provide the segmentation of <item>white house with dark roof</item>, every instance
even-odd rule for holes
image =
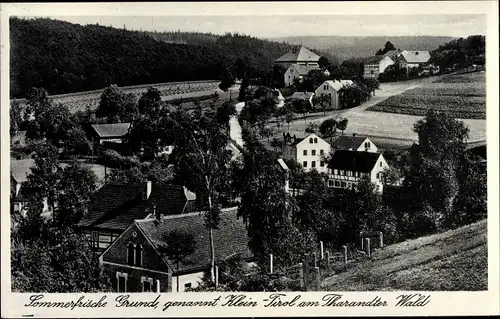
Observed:
[[[398,63],[401,68],[415,68],[424,65],[428,63],[431,57],[429,51],[421,51],[407,50],[403,50],[398,56]]]
[[[133,221],[123,232],[103,253],[100,258],[104,271],[110,278],[115,292],[175,292],[179,286],[179,293],[187,289],[197,287],[205,272],[210,270],[210,240],[203,216],[199,211],[187,214],[164,216],[157,215],[150,218]],[[221,210],[219,227],[213,231],[213,239],[216,265],[220,262],[232,257],[239,257],[248,264],[253,260],[253,256],[248,247],[248,240],[247,231],[242,219],[237,217],[237,207]],[[170,243],[164,241],[164,235],[174,230],[183,231],[193,235],[195,242],[195,251],[183,261],[178,266],[163,253],[161,247]]]
[[[336,150],[333,154],[328,164],[328,187],[352,189],[356,187],[362,177],[368,177],[372,183],[376,185],[376,192],[383,193],[383,187],[382,174],[383,170],[389,167],[382,154],[374,152],[363,152],[348,150]]]
[[[302,45],[299,49],[289,52],[275,60],[275,63],[278,64],[284,65],[288,67],[289,64],[296,64],[308,66],[319,66],[319,62],[320,56],[319,56],[310,50],[303,46]]]
[[[309,103],[312,108],[313,104],[314,92],[309,92],[305,91],[307,92],[294,92],[289,98],[292,103],[294,103],[294,101],[304,101]]]
[[[327,166],[325,158],[330,152],[330,144],[317,135],[313,133],[303,138],[298,138],[294,135],[293,137],[288,134],[284,136],[283,156],[285,159],[292,160],[302,165],[303,169],[307,171],[314,169],[321,173],[327,173]]]
[[[323,96],[328,96],[331,102],[331,108],[335,109],[339,108],[339,100],[338,91],[342,88],[346,86],[354,85],[354,82],[351,80],[327,80],[320,85],[315,91],[315,95],[318,97]]]
[[[378,152],[378,149],[374,143],[367,137],[360,136],[354,135],[351,136],[347,135],[340,135],[332,144],[332,150],[348,150],[359,151],[374,152]]]

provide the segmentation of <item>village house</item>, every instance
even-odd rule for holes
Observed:
[[[306,102],[311,106],[309,107],[313,107],[313,104],[314,92],[310,92],[304,91],[306,92],[294,92],[290,97],[290,101],[292,104],[297,102],[295,101],[302,101]]]
[[[111,124],[91,124],[89,132],[89,138],[93,143],[95,151],[101,146],[108,144],[123,144],[132,124],[130,123],[113,123]]]
[[[311,51],[303,46],[298,49],[287,53],[276,60],[274,64],[283,65],[288,68],[289,64],[295,64],[307,66],[312,66],[319,67],[319,63],[320,56]]]
[[[346,86],[354,85],[354,82],[351,80],[327,80],[320,85],[315,91],[315,95],[318,97],[324,96],[328,96],[328,97],[331,102],[330,104],[333,109],[339,109],[339,98],[338,91],[342,88]]]
[[[307,171],[314,169],[321,173],[327,173],[328,170],[325,157],[330,153],[330,144],[315,134],[314,133],[302,138],[298,138],[294,135],[293,137],[288,134],[284,135],[283,152],[283,156],[285,159],[292,160],[302,165],[303,169]]]
[[[291,86],[295,84],[295,80],[297,79],[301,82],[305,76],[311,71],[314,70],[319,70],[319,66],[303,65],[295,64],[291,64],[286,71],[284,75],[284,79],[285,87]]]
[[[133,221],[125,230],[104,252],[100,257],[104,272],[110,276],[114,292],[171,292],[175,291],[182,292],[189,288],[196,288],[206,272],[210,271],[210,241],[203,214],[195,212],[189,214],[164,216],[157,210],[155,214],[145,219]],[[213,240],[216,265],[230,257],[238,257],[248,263],[252,261],[252,255],[248,247],[248,238],[246,229],[242,219],[237,218],[237,207],[221,210],[219,227],[213,231]],[[185,232],[193,235],[195,240],[195,251],[178,265],[162,253],[161,247],[170,243],[164,241],[164,235],[174,230]]]
[[[383,187],[382,174],[383,170],[389,167],[382,154],[373,152],[363,152],[347,150],[336,150],[333,154],[331,159],[328,164],[328,187],[354,189],[362,177],[368,177],[372,183],[376,184],[376,192],[383,193]]]
[[[22,212],[24,207],[26,203],[26,195],[23,188],[23,184],[27,181],[27,176],[31,173],[31,169],[34,165],[34,159],[23,159],[21,160],[11,160],[10,163],[11,179],[10,177],[11,185],[11,208],[12,212],[17,213]]]
[[[157,213],[164,215],[178,215],[192,212],[196,210],[196,195],[182,186],[165,184],[151,181],[143,181],[142,183],[130,184],[106,184],[93,194],[90,201],[89,210],[79,223],[78,227],[88,238],[94,251],[101,254],[117,238],[136,220],[146,218]]]
[[[364,62],[364,78],[373,78],[377,79],[380,74],[384,72],[387,67],[396,63],[389,57],[382,55],[377,55],[367,58]]]
[[[332,144],[332,150],[346,150],[359,151],[374,152],[378,152],[378,148],[376,146],[369,138],[353,134],[352,136],[344,135],[339,136]]]
[[[400,68],[406,68],[406,69],[422,67],[426,65],[429,61],[431,57],[430,53],[427,51],[413,51],[405,50],[397,55],[397,62]]]

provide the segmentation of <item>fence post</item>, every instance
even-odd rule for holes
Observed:
[[[330,271],[330,252],[328,251],[326,251],[326,263],[328,271]]]
[[[341,246],[343,247],[344,261],[345,264],[347,264],[348,259],[347,250],[347,246],[345,245]]]
[[[361,250],[364,250],[364,240],[363,235],[362,237],[363,232],[360,232],[359,234],[361,242]]]
[[[313,267],[316,267],[317,265],[317,257],[316,253],[313,253]]]
[[[215,276],[215,287],[217,288],[219,284],[219,269],[217,265],[216,264],[214,268]]]
[[[384,246],[383,234],[380,230],[379,235],[379,240],[380,248],[383,248]]]
[[[156,292],[159,293],[160,293],[160,288],[161,290],[160,285],[160,280],[156,280]]]
[[[319,291],[320,285],[320,272],[319,267],[316,266],[314,269],[315,277],[315,283],[316,289],[314,290]]]
[[[305,286],[304,279],[304,265],[303,263],[299,263],[299,276],[300,286],[302,290]]]
[[[372,257],[371,256],[370,238],[366,238],[367,253],[368,257]]]
[[[324,248],[323,241],[320,241],[320,255],[322,261],[324,258]]]
[[[273,272],[273,254],[268,255],[270,256],[270,274],[274,273]]]

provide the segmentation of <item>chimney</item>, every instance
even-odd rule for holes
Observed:
[[[150,196],[152,189],[152,182],[150,181],[143,181],[141,186],[142,194],[142,200],[148,200]]]

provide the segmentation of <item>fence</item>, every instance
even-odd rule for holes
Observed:
[[[350,268],[361,262],[371,259],[373,251],[384,248],[383,236],[383,232],[360,232],[358,242],[353,245],[345,245],[339,250],[332,250],[324,249],[323,241],[319,243],[318,250],[311,253],[306,253],[303,258],[301,263],[281,270],[291,279],[300,281],[300,289],[304,291],[318,291],[321,287],[321,281],[326,278],[345,271]],[[272,254],[269,255],[269,273],[272,274],[275,267]]]

